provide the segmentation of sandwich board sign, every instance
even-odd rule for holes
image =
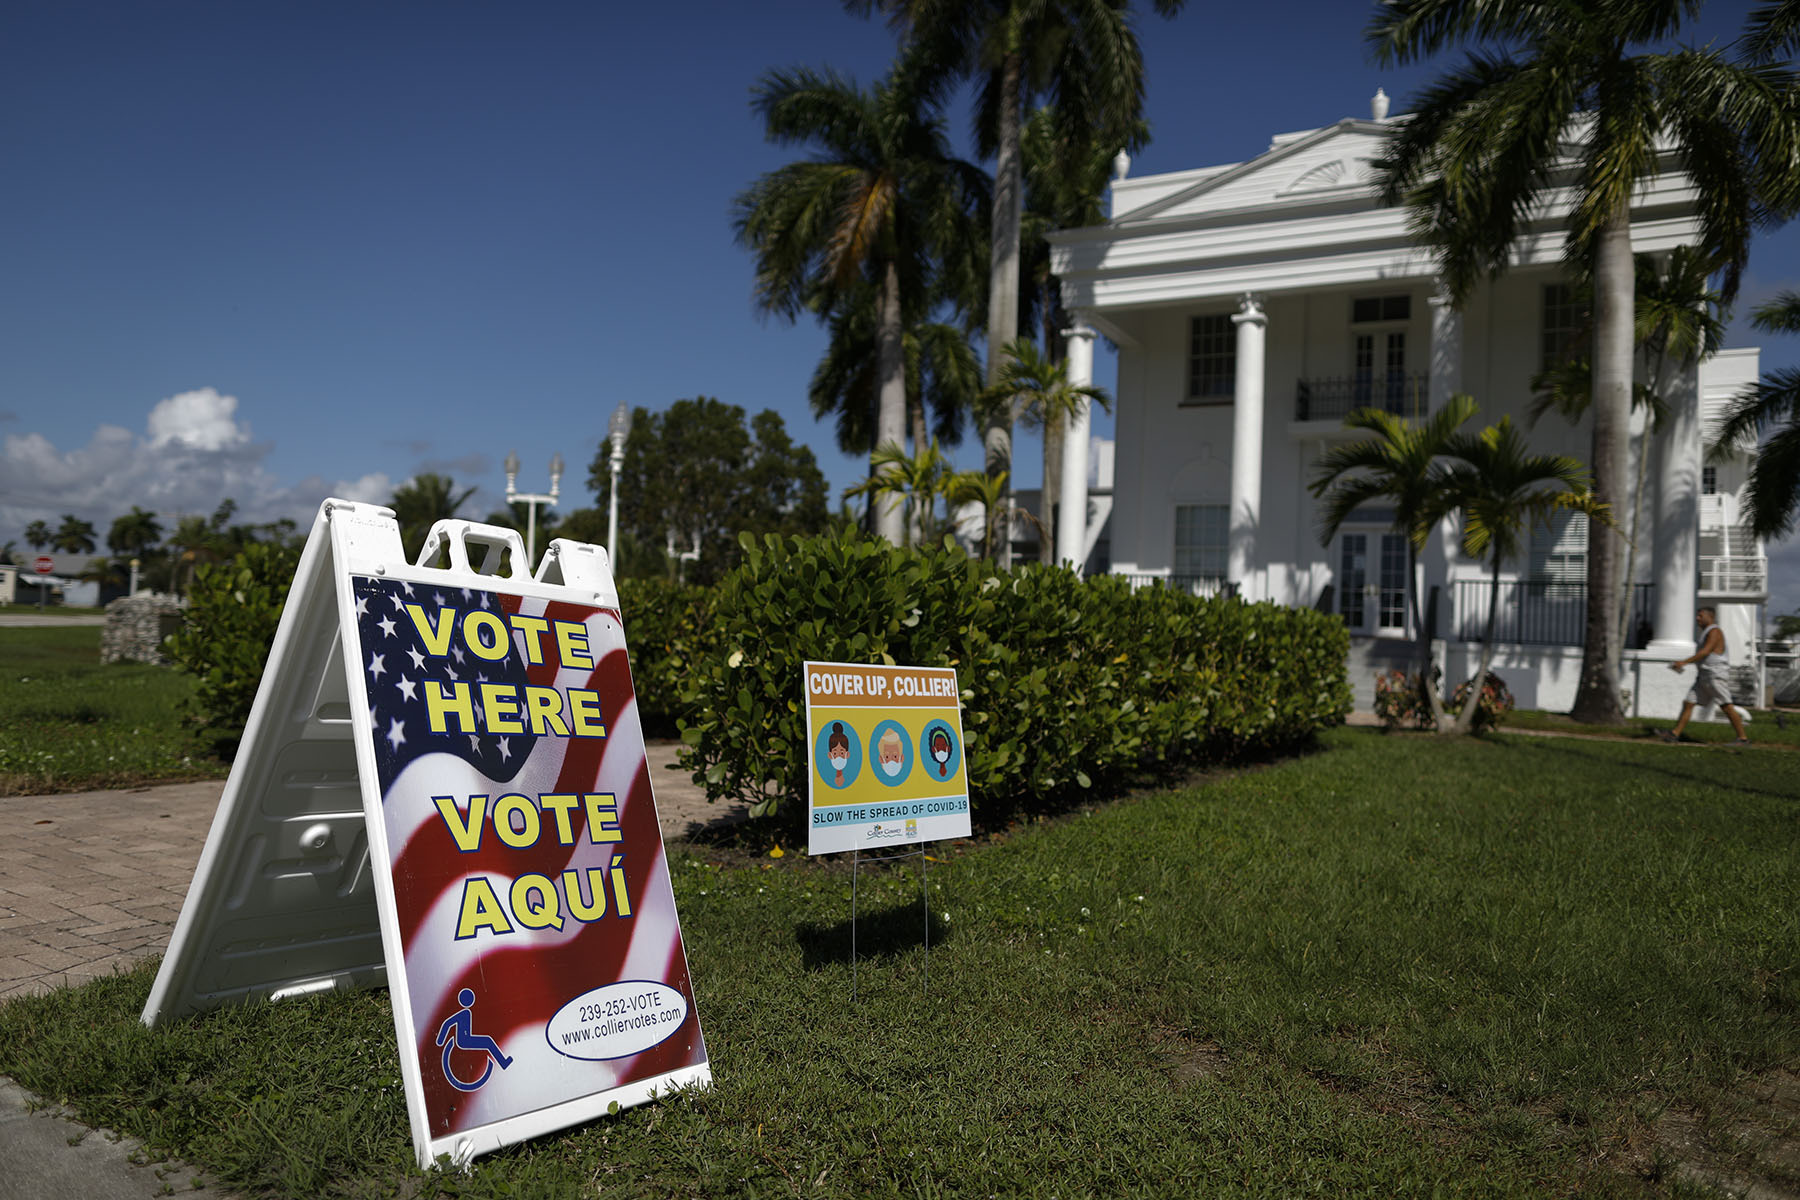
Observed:
[[[333,499],[324,503],[310,532],[230,778],[142,1019],[149,1024],[229,1004],[385,983],[390,991],[411,1131],[421,1166],[447,1155],[453,1163],[711,1079],[657,819],[613,577],[603,549],[557,539],[531,575],[516,532],[462,521],[438,521],[416,563],[408,564],[391,510]]]
[[[970,836],[971,824],[958,686],[954,669],[815,662],[803,663],[809,754],[809,854],[871,850],[932,840]]]

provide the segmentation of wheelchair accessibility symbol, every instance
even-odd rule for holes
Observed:
[[[437,1036],[437,1043],[443,1047],[442,1067],[445,1078],[456,1089],[468,1092],[478,1090],[488,1081],[496,1061],[503,1071],[512,1065],[513,1058],[504,1054],[499,1045],[491,1037],[472,1033],[472,1008],[476,997],[471,989],[464,988],[458,993],[459,1011],[444,1021]],[[454,1049],[483,1052],[487,1057],[480,1076],[471,1083],[458,1078],[452,1067],[451,1056]]]

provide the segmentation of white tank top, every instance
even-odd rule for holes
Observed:
[[[1728,645],[1721,629],[1718,651],[1701,660],[1697,665],[1697,670],[1711,674],[1723,674],[1729,672],[1731,665]],[[1715,624],[1702,635],[1702,643],[1719,626]]]

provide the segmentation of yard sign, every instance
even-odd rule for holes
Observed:
[[[438,522],[428,539],[417,566],[407,564],[391,510],[333,500],[324,503],[302,556],[241,747],[144,1017],[148,1023],[229,1003],[385,982],[390,989],[411,1129],[420,1163],[467,1159],[710,1078],[658,825],[614,585],[604,551],[564,539],[553,542],[536,574],[497,575],[505,550],[518,565],[524,552],[516,532],[459,521]],[[470,567],[470,548],[486,551],[480,568]]]
[[[810,854],[862,850],[970,835],[971,826],[958,688],[954,669],[810,662],[803,663],[809,750]]]

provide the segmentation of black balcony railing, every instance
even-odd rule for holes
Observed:
[[[1428,379],[1424,374],[1360,375],[1337,378],[1302,379],[1297,382],[1295,416],[1298,421],[1341,420],[1355,410],[1372,407],[1409,418],[1423,417],[1428,411]]]
[[[1499,586],[1498,608],[1493,637],[1497,644],[1578,646],[1584,642],[1586,614],[1586,584],[1581,582],[1502,582]],[[1455,626],[1458,640],[1479,644],[1486,635],[1491,588],[1488,580],[1455,580]],[[1633,586],[1631,614],[1623,631],[1627,648],[1642,648],[1649,638],[1654,584],[1642,583]]]
[[[1184,591],[1197,596],[1235,595],[1237,590],[1235,583],[1219,577],[1198,575],[1169,575],[1119,572],[1120,576],[1128,581],[1134,590],[1149,587],[1165,587]]]

